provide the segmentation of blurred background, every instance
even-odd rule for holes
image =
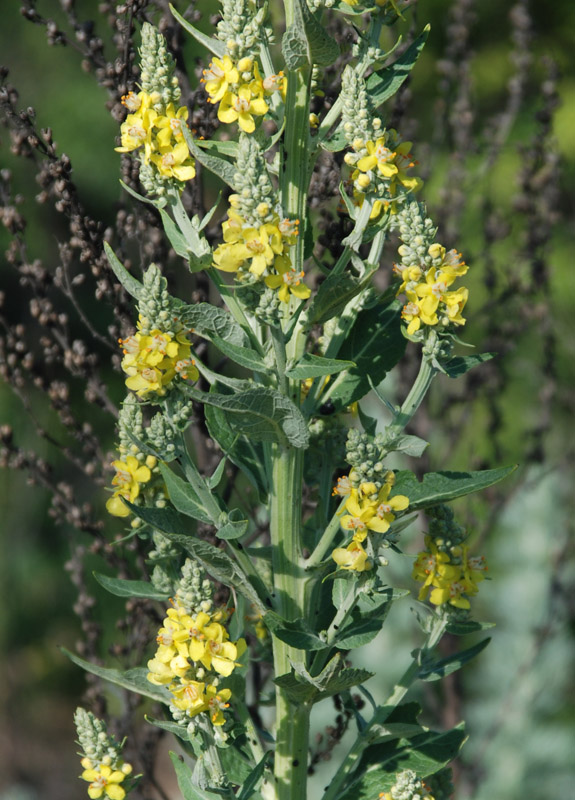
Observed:
[[[425,185],[423,195],[445,246],[458,248],[471,268],[465,282],[471,290],[464,338],[482,352],[496,352],[499,356],[458,381],[438,380],[411,430],[432,443],[419,469],[479,469],[518,463],[518,470],[500,487],[454,504],[460,521],[470,527],[472,550],[487,555],[492,582],[482,584],[475,608],[477,618],[496,622],[491,644],[479,659],[438,686],[429,683],[423,700],[429,724],[446,727],[466,718],[470,738],[455,765],[456,799],[575,798],[574,653],[573,460],[575,274],[573,268],[575,144],[574,4],[569,0],[545,4],[524,0],[418,0],[391,31],[408,41],[429,21],[432,33],[411,78],[384,113],[384,121],[412,142]],[[160,22],[185,73],[180,76],[197,131],[210,135],[215,125],[198,84],[202,54],[167,21],[167,3],[127,2],[121,5],[90,0],[12,0],[1,8],[0,55],[11,74],[2,76],[0,146],[0,291],[0,467],[0,575],[4,601],[0,609],[0,800],[68,800],[85,795],[74,746],[73,711],[81,701],[122,716],[120,730],[141,753],[152,786],[155,754],[172,745],[141,725],[123,695],[106,692],[60,655],[59,644],[111,665],[149,656],[149,648],[132,634],[143,611],[106,594],[90,576],[93,569],[130,574],[142,554],[106,544],[123,532],[104,510],[114,436],[113,415],[124,395],[113,340],[130,325],[130,306],[111,281],[100,252],[106,236],[130,264],[161,262],[184,298],[202,290],[181,275],[152,212],[132,204],[117,179],[136,185],[129,167],[113,149],[122,112],[118,97],[133,86],[137,58],[130,36],[144,18]],[[355,661],[359,665],[389,662],[388,674],[370,689],[382,698],[403,671],[419,635],[408,604],[397,606],[382,635]],[[313,195],[320,249],[339,224],[334,200]],[[208,32],[218,5],[200,2],[175,6]],[[396,557],[388,567],[391,583],[410,587],[411,560]],[[394,378],[398,398],[410,382],[416,351]],[[331,770],[317,743],[318,788]],[[320,734],[334,712],[322,704],[314,725]],[[422,537],[414,527],[405,549],[417,553]],[[337,166],[327,155],[320,165],[328,179]],[[338,65],[325,76],[337,89]],[[218,187],[207,181],[207,198],[215,198]],[[392,246],[382,264],[389,270],[394,259]],[[281,22],[278,4],[271,3],[275,22]]]

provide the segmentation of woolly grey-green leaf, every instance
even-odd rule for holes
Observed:
[[[110,577],[97,572],[93,572],[94,579],[108,591],[112,594],[119,597],[136,598],[142,598],[160,601],[168,600],[170,596],[170,592],[160,592],[149,582],[141,580],[129,580]]]
[[[516,465],[496,469],[468,472],[446,471],[426,474],[420,483],[411,471],[405,470],[397,472],[394,487],[394,494],[404,494],[410,499],[409,511],[433,506],[486,488],[506,478],[516,469]]]
[[[309,353],[305,353],[294,366],[287,370],[286,374],[290,379],[302,380],[335,374],[355,366],[355,362],[321,357]]]

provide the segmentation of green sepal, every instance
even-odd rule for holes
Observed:
[[[104,248],[109,264],[121,285],[132,297],[138,300],[141,296],[143,291],[143,284],[130,274],[118,258],[108,243],[104,241]]]
[[[497,356],[497,353],[485,353],[468,356],[456,356],[451,358],[444,362],[438,361],[439,370],[451,378],[456,379],[476,366],[486,362]]]
[[[83,669],[109,682],[168,706],[174,699],[165,687],[156,686],[147,680],[148,669],[141,667],[134,668],[123,672],[113,668],[107,668],[88,662],[72,653],[65,648],[61,647],[61,652]]]
[[[186,393],[195,400],[220,409],[224,412],[228,423],[237,433],[247,436],[253,441],[266,442],[288,443],[297,448],[306,448],[309,443],[309,434],[306,422],[301,412],[290,399],[276,390],[255,385],[253,388],[233,394],[207,393],[186,386]]]
[[[471,660],[481,652],[491,641],[489,636],[472,647],[457,653],[436,661],[425,658],[418,671],[418,678],[424,681],[430,681],[439,680],[448,675],[460,669],[466,663]]]
[[[410,499],[409,511],[425,508],[449,501],[486,488],[502,480],[508,476],[516,469],[516,465],[497,469],[468,472],[443,471],[424,475],[421,483],[410,470],[397,471],[394,487],[394,494],[404,494]]]
[[[374,108],[376,108],[395,94],[407,78],[419,57],[424,47],[430,31],[430,26],[426,25],[423,31],[398,59],[389,66],[373,73],[367,80],[366,87],[369,96]]]
[[[218,39],[208,36],[200,31],[181,16],[171,3],[169,5],[170,11],[174,17],[187,32],[194,37],[197,41],[214,55],[221,58],[226,54],[226,49],[225,44]]]
[[[119,597],[134,598],[140,598],[159,601],[165,601],[169,599],[171,595],[169,592],[161,592],[155,589],[151,582],[140,580],[129,580],[110,577],[94,571],[92,574],[99,584],[112,594]]]
[[[160,462],[159,467],[167,488],[169,499],[179,513],[208,524],[214,524],[214,522],[203,505],[200,499],[192,487],[188,482],[177,475],[164,463]]]
[[[286,376],[292,379],[301,380],[331,375],[356,366],[354,362],[321,357],[309,353],[305,353],[296,364],[286,371]]]

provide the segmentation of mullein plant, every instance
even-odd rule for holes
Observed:
[[[444,732],[431,731],[418,721],[419,707],[404,697],[417,682],[438,680],[461,667],[485,647],[487,638],[440,658],[436,649],[444,633],[463,636],[490,626],[473,620],[471,606],[488,566],[469,550],[467,535],[446,503],[504,479],[513,467],[471,472],[428,473],[419,481],[410,470],[396,468],[401,458],[421,456],[428,443],[404,432],[438,373],[456,378],[491,356],[455,356],[469,291],[460,282],[468,268],[459,252],[444,248],[422,202],[413,145],[386,124],[385,102],[398,90],[424,47],[428,28],[394,61],[380,47],[384,27],[392,27],[407,5],[399,0],[366,3],[286,1],[280,68],[274,66],[265,4],[248,0],[224,0],[216,33],[211,39],[171,10],[186,31],[211,52],[201,83],[226,135],[208,142],[194,139],[165,40],[149,23],[142,28],[141,81],[123,100],[127,110],[118,151],[140,161],[141,199],[156,206],[183,269],[206,272],[221,302],[191,304],[172,295],[158,265],[144,267],[141,279],[128,272],[108,245],[109,265],[135,302],[133,333],[119,342],[128,393],[118,421],[118,453],[106,509],[148,545],[149,582],[98,577],[110,592],[162,603],[161,623],[147,663],[123,673],[69,656],[84,668],[156,703],[151,723],[176,735],[183,755],[171,755],[185,800],[221,799],[304,800],[307,795],[310,718],[315,705],[334,694],[356,725],[356,735],[322,792],[323,800],[444,799],[452,794],[448,765],[465,741],[463,726]],[[407,670],[380,705],[363,686],[375,673],[352,666],[351,652],[375,639],[394,603],[411,594],[412,588],[392,586],[385,568],[404,548],[417,549],[405,530],[413,520],[426,525],[425,547],[415,558],[412,577],[419,585],[411,604],[423,633]],[[344,151],[339,199],[350,218],[350,231],[333,260],[320,263],[313,253],[314,227],[305,198],[320,150]],[[103,725],[81,710],[77,719],[89,796],[121,800],[134,783],[116,745],[108,745]],[[344,68],[341,94],[324,114],[310,114],[311,83],[317,96],[322,69],[333,63],[341,51],[324,26],[328,14],[344,14],[356,29],[355,61]],[[230,189],[218,241],[212,247],[204,234],[218,207],[202,218],[189,216],[180,197],[188,181],[195,181],[199,163]],[[408,340],[421,351],[420,368],[412,388],[398,406],[390,399],[386,376],[402,359]],[[186,434],[194,414],[202,414],[209,436],[219,447],[222,457],[213,475],[204,474]],[[250,663],[271,662],[261,697],[251,697]],[[394,230],[400,241],[396,264],[380,266],[384,244]],[[382,405],[381,421],[368,416],[361,403],[368,393]],[[253,716],[250,709],[274,701],[275,715]],[[372,278],[383,268],[389,288],[380,292]],[[237,467],[231,486],[228,464]]]

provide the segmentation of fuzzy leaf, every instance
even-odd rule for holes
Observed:
[[[120,261],[108,243],[104,241],[104,248],[108,261],[118,280],[125,290],[135,299],[139,299],[143,290],[143,284],[131,275]]]
[[[160,470],[166,484],[169,498],[176,510],[183,514],[192,518],[208,524],[213,524],[213,521],[199,499],[196,493],[188,482],[177,475],[164,463],[159,463]]]
[[[293,379],[302,380],[335,374],[355,366],[355,362],[321,357],[305,353],[295,365],[286,372],[287,377]]]
[[[311,702],[319,690],[310,683],[297,678],[295,673],[291,672],[280,676],[274,679],[274,683],[278,686],[283,689],[289,699],[296,704]]]
[[[206,484],[210,490],[214,490],[219,484],[222,478],[225,468],[226,463],[226,459],[224,456],[220,461],[218,465],[211,476],[206,479]]]
[[[347,273],[336,275],[330,274],[321,284],[308,309],[306,316],[309,324],[316,324],[325,322],[340,314],[350,300],[362,290],[363,284],[356,278]]]
[[[187,727],[174,722],[164,720],[154,719],[145,714],[145,718],[147,722],[157,727],[170,733],[186,742],[190,742],[190,738],[187,732]]]
[[[211,340],[213,336],[239,347],[245,347],[249,345],[248,337],[229,312],[208,303],[200,303],[193,305],[183,305],[178,310],[182,324],[190,328],[198,335]]]
[[[391,304],[372,308],[360,312],[339,352],[341,358],[355,361],[356,366],[338,377],[327,390],[326,396],[332,401],[338,411],[361,398],[370,391],[370,379],[376,385],[382,382],[387,373],[398,363],[405,350],[407,340],[402,336],[400,323],[401,305],[394,300]]]
[[[419,36],[393,64],[372,74],[367,80],[367,90],[374,107],[377,107],[390,98],[397,92],[412,70],[422,51],[430,31],[431,26],[427,25]]]
[[[208,36],[200,31],[183,18],[174,7],[171,3],[169,6],[171,12],[174,17],[186,31],[192,35],[200,44],[216,56],[222,58],[226,53],[226,48],[223,42],[218,39]]]
[[[333,695],[360,685],[367,680],[374,676],[374,673],[364,669],[356,668],[344,668],[334,675],[332,679],[326,682],[322,690],[322,698],[328,695]]]
[[[516,469],[516,464],[508,467],[495,469],[470,472],[446,472],[427,473],[420,483],[412,472],[407,470],[397,472],[394,487],[394,494],[404,494],[410,499],[409,512],[450,501],[454,499],[486,488],[504,479]]]
[[[460,669],[466,663],[471,660],[483,650],[489,643],[492,640],[488,637],[470,648],[437,661],[425,661],[420,668],[418,672],[418,676],[421,680],[428,681],[438,680]]]
[[[209,151],[214,151],[219,155],[231,158],[235,161],[237,159],[238,147],[238,143],[231,140],[216,140],[212,139],[210,140],[205,139],[201,140],[196,140],[196,144],[202,149]]]
[[[177,533],[188,537],[192,531],[191,525],[185,516],[168,507],[163,508],[139,506],[131,503],[124,499],[124,502],[136,516],[151,526],[165,533]]]
[[[275,636],[289,645],[298,649],[313,651],[325,649],[327,646],[326,642],[322,639],[309,627],[304,619],[300,619],[292,621],[282,620],[282,624],[274,624],[270,627],[271,618],[269,612],[264,619],[265,623]]]
[[[320,143],[322,148],[331,152],[338,152],[344,149],[348,146],[347,140],[344,132],[342,128],[338,127],[330,137],[322,140]]]
[[[183,757],[173,752],[169,753],[176,775],[178,786],[185,800],[221,800],[221,795],[201,788],[193,782],[193,776],[191,768],[185,762]]]
[[[264,455],[261,443],[253,443],[248,440],[244,439],[234,432],[228,423],[226,415],[221,409],[204,404],[204,415],[209,434],[219,445],[230,461],[235,464],[238,468],[248,479],[254,488],[258,491],[261,503],[266,503],[268,491],[267,478],[264,468]]]
[[[161,592],[155,589],[151,582],[140,580],[128,580],[115,578],[104,575],[94,571],[92,574],[99,584],[112,594],[119,597],[136,598],[143,598],[152,600],[163,601],[168,600],[170,596],[170,592]]]
[[[238,509],[232,509],[227,516],[227,520],[222,526],[218,528],[217,533],[218,537],[225,540],[232,540],[240,538],[246,533],[249,525],[249,521],[245,519],[243,513]]]
[[[232,163],[222,158],[210,154],[201,149],[196,143],[191,132],[187,126],[183,125],[181,129],[190,153],[194,158],[206,168],[218,177],[233,189],[235,189],[234,181],[235,181],[236,168]]]
[[[255,441],[269,441],[283,443],[288,442],[296,448],[307,448],[309,440],[309,432],[303,415],[290,399],[273,389],[259,386],[249,390],[230,395],[200,392],[191,388],[187,388],[187,393],[196,400],[220,409],[225,413],[227,421],[233,429]]]
[[[176,254],[187,260],[190,258],[191,252],[185,237],[183,235],[179,228],[164,209],[158,209],[161,216],[165,233]]]
[[[409,738],[394,739],[381,744],[374,745],[366,749],[359,769],[367,769],[360,779],[353,783],[346,793],[340,796],[341,800],[373,800],[380,792],[389,790],[396,780],[395,773],[408,769],[413,770],[419,778],[423,779],[443,768],[455,758],[466,739],[462,724],[451,731],[445,732],[426,731],[420,735]]]
[[[211,339],[212,343],[225,355],[241,366],[258,373],[269,374],[270,370],[262,359],[260,355],[251,348],[237,345],[223,339],[216,335],[212,334]]]
[[[442,371],[451,378],[457,378],[478,365],[486,362],[497,356],[497,353],[485,353],[476,355],[451,357],[448,361],[440,364]]]
[[[316,64],[320,66],[329,66],[338,58],[340,51],[337,42],[327,34],[325,29],[310,10],[305,0],[294,0],[294,21],[287,29],[282,39],[282,51],[287,66],[290,71],[296,70],[307,64]]]
[[[122,672],[116,669],[103,667],[84,660],[62,647],[61,651],[73,662],[88,672],[98,676],[109,682],[161,703],[168,705],[172,702],[173,698],[165,687],[156,686],[147,680],[148,669],[141,667],[135,668]]]
[[[467,635],[467,634],[489,629],[495,627],[495,623],[485,622],[481,622],[470,620],[454,620],[449,622],[446,628],[447,632],[453,635]]]
[[[400,452],[412,457],[420,457],[429,445],[429,443],[419,437],[412,435],[401,435],[393,440],[388,449],[390,451]]]

